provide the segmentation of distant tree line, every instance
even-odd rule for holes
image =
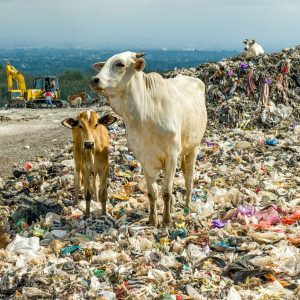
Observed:
[[[84,73],[78,70],[68,70],[59,75],[59,82],[61,94],[61,98],[63,99],[67,99],[67,96],[70,95],[78,93],[80,91],[84,91],[88,93],[88,94],[92,96],[93,92],[90,88],[90,81],[91,79],[94,75],[91,73]]]

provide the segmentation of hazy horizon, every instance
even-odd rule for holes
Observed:
[[[268,51],[276,51],[299,44],[299,35],[295,29],[300,27],[300,1],[294,0],[251,0],[246,2],[239,0],[160,0],[88,0],[84,1],[76,0],[54,0],[50,1],[40,0],[0,0],[0,48],[64,48],[135,49],[172,49],[224,50],[243,50],[243,38],[254,38]]]
[[[47,46],[43,47],[33,46],[26,46],[13,45],[5,47],[0,46],[0,49],[7,50],[19,50],[36,49],[59,50],[57,49],[66,50],[87,50],[112,51],[136,51],[141,50],[164,51],[184,51],[191,52],[195,51],[202,52],[215,52],[230,51],[239,53],[243,51],[243,49],[237,48],[219,48],[221,49],[213,48],[209,49],[191,48],[184,48],[177,47],[179,48],[157,47],[133,47],[128,46],[128,47],[124,46],[114,47],[103,47],[97,46],[93,47],[77,46],[55,46],[51,47]],[[289,48],[296,47],[300,45],[300,44],[296,44],[287,46],[270,48],[263,48],[267,52],[279,52],[285,48]]]

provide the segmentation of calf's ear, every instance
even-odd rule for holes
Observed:
[[[105,62],[98,62],[92,65],[92,67],[93,69],[99,72],[103,67],[105,64]]]
[[[144,59],[140,58],[139,58],[135,60],[135,69],[138,71],[142,71],[145,67],[146,63]]]
[[[71,129],[76,127],[76,125],[77,127],[79,123],[78,120],[76,120],[72,118],[69,118],[65,119],[63,122],[62,120],[62,125],[66,127]]]
[[[117,119],[116,117],[110,115],[106,115],[98,119],[98,124],[101,124],[105,126],[109,126],[113,124]]]

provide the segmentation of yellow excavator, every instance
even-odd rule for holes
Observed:
[[[19,72],[16,68],[9,63],[7,63],[6,68],[8,91],[7,95],[8,103],[9,107],[30,107],[34,108],[38,107],[42,107],[46,105],[46,99],[45,94],[47,90],[51,91],[52,95],[52,101],[53,105],[57,107],[61,107],[62,103],[60,99],[60,94],[58,78],[57,76],[52,76],[34,77],[33,88],[28,90],[26,84],[23,74]]]

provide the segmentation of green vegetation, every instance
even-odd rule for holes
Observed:
[[[69,70],[67,71],[66,71],[60,75],[58,75],[59,77],[59,82],[61,94],[61,98],[63,99],[67,99],[67,96],[70,95],[78,93],[80,91],[85,91],[89,94],[91,95],[92,94],[92,90],[90,88],[90,81],[94,74],[90,73],[83,73],[78,70]]]

